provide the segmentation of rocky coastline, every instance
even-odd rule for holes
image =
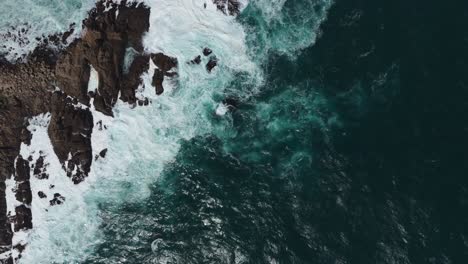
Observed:
[[[21,157],[20,152],[21,143],[29,145],[32,135],[27,128],[29,119],[40,114],[50,113],[48,132],[54,151],[61,163],[63,169],[74,185],[84,181],[89,173],[93,159],[91,141],[93,127],[100,124],[93,117],[90,107],[108,116],[113,116],[112,108],[119,99],[135,107],[149,104],[147,99],[137,98],[136,91],[141,83],[141,75],[149,69],[150,60],[156,67],[151,81],[157,95],[164,93],[163,78],[177,78],[178,60],[162,53],[150,54],[145,52],[142,42],[142,38],[149,28],[150,9],[143,3],[121,1],[117,3],[107,0],[98,1],[82,24],[82,36],[68,43],[70,34],[75,30],[76,25],[71,25],[70,30],[61,34],[44,37],[41,45],[23,60],[13,64],[0,56],[0,122],[2,126],[0,133],[0,263],[15,263],[27,245],[23,243],[14,244],[13,237],[15,232],[33,229],[31,203],[34,196],[31,191],[30,178],[47,179],[49,176],[42,156],[33,162],[32,157]],[[228,15],[237,15],[240,11],[240,5],[237,1],[212,0],[219,10]],[[6,180],[15,180],[15,190],[16,206],[13,213],[7,210]],[[49,199],[50,206],[58,206],[66,201],[64,194],[56,193],[50,198],[40,190],[36,197],[40,199]],[[210,73],[217,64],[217,58],[208,47],[200,52],[205,56],[211,55],[205,67]],[[98,73],[99,85],[96,91],[88,91],[88,83],[92,69]],[[133,53],[131,62],[125,61],[129,51]],[[200,55],[190,63],[200,64]],[[99,154],[102,159],[108,150],[102,149]]]

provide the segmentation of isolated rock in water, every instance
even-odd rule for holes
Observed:
[[[47,131],[54,151],[67,174],[76,185],[84,180],[90,170],[92,159],[91,139],[93,126],[93,117],[88,108],[91,102],[88,90],[88,83],[92,66],[98,72],[99,84],[94,94],[94,106],[96,110],[110,116],[120,93],[120,99],[131,104],[136,103],[135,91],[141,83],[140,75],[148,70],[150,55],[144,53],[142,42],[143,34],[148,31],[150,10],[144,4],[122,1],[118,4],[107,1],[97,1],[95,9],[89,12],[89,17],[83,21],[83,33],[81,39],[74,40],[67,48],[65,44],[76,27],[72,25],[69,31],[40,39],[43,43],[23,62],[12,64],[0,55],[0,123],[2,127],[0,131],[0,254],[12,250],[13,225],[15,232],[32,228],[32,218],[30,206],[32,198],[30,182],[30,162],[19,155],[21,143],[30,144],[32,134],[26,129],[29,118],[45,113],[50,113],[50,123]],[[162,54],[151,56],[163,76],[156,78],[162,91],[162,80],[165,76],[172,77],[176,73],[170,70],[177,67],[177,60]],[[17,215],[8,220],[6,208],[5,182],[12,174],[16,183],[15,199],[21,204],[14,209]],[[35,162],[33,172],[34,177],[40,179],[48,179],[44,157],[41,155]],[[136,54],[124,74],[122,67],[127,47],[135,50]],[[54,205],[63,203],[66,199],[60,194],[56,193],[49,204]],[[40,190],[37,195],[41,198],[48,197]],[[100,152],[101,156],[105,156],[105,152]]]
[[[46,170],[44,162],[44,156],[40,156],[36,161],[33,172],[34,177],[38,178],[39,179],[46,179],[50,176],[46,173]]]
[[[208,48],[204,48],[203,51],[203,55],[206,56],[210,56],[208,55],[212,54],[212,50]]]
[[[209,61],[206,65],[206,69],[209,73],[210,72],[214,69],[213,68],[217,66],[217,62],[218,62],[216,57],[214,56],[209,59]]]
[[[106,149],[108,148],[104,149],[101,151],[100,151],[99,155],[101,158],[105,158],[107,152],[108,150]]]
[[[14,231],[17,232],[21,230],[25,230],[33,228],[32,222],[32,218],[31,209],[27,207],[27,206],[23,204],[15,208],[15,214],[16,214],[14,222]]]
[[[170,57],[162,53],[158,53],[154,54],[151,54],[151,58],[154,63],[161,71],[166,73],[172,69],[177,67],[178,63],[176,58]]]
[[[213,3],[217,6],[218,10],[222,11],[225,14],[232,15],[232,16],[240,14],[241,9],[242,7],[241,3],[237,0],[213,0]]]
[[[154,73],[152,81],[152,84],[155,88],[157,96],[158,95],[162,94],[164,90],[163,85],[164,78],[165,76],[169,77],[173,77],[177,75],[175,71],[178,65],[177,59],[166,55],[162,53],[158,53],[153,55],[152,53],[151,58],[153,62],[157,68]]]
[[[47,198],[47,196],[44,192],[40,191],[38,193],[39,198],[44,199],[42,198]]]
[[[55,197],[51,200],[49,202],[51,206],[58,205],[59,205],[65,202],[65,197],[64,197],[60,194],[59,193],[55,193],[54,196]]]
[[[16,162],[16,167],[15,180],[18,182],[29,181],[30,177],[30,168],[29,163],[26,159],[25,161],[21,155],[19,155]]]
[[[201,62],[201,56],[199,55],[197,56],[192,60],[189,62],[192,64],[200,64]]]

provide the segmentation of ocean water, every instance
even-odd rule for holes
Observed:
[[[140,86],[138,93],[151,99],[150,106],[132,108],[121,101],[116,104],[113,119],[104,117],[92,109],[95,121],[102,120],[108,129],[93,131],[93,152],[108,148],[107,158],[94,161],[90,177],[76,189],[70,191],[63,206],[46,212],[33,202],[35,229],[19,238],[29,241],[20,263],[386,263],[465,263],[468,258],[468,186],[466,161],[468,157],[467,124],[468,96],[466,71],[467,5],[459,2],[452,5],[429,1],[404,1],[250,0],[238,18],[223,16],[208,0],[206,9],[203,0],[147,0],[152,9],[149,32],[143,40],[148,52],[161,51],[179,59],[178,79],[165,81],[165,93],[158,97],[150,87],[153,66],[142,76],[146,88]],[[57,185],[65,191],[69,188],[47,144],[47,115],[34,118],[32,146],[22,146],[22,155],[43,150]],[[207,46],[211,48],[220,62],[211,75],[202,66],[186,64]],[[89,89],[94,89],[99,81],[93,73]],[[86,2],[74,1],[78,11]],[[53,14],[59,17],[68,12],[64,9]]]
[[[69,30],[73,23],[76,30],[70,37],[70,39],[78,37],[81,26],[81,21],[86,15],[88,10],[94,6],[94,0],[65,0],[61,1],[51,0],[2,0],[0,4],[2,9],[0,13],[0,54],[10,61],[14,61],[22,59],[38,45],[40,44],[40,38]]]

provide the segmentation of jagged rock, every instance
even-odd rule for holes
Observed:
[[[72,44],[69,47],[60,57],[57,63],[56,70],[57,86],[68,95],[78,99],[82,104],[89,105],[89,98],[87,94],[87,87],[90,74],[90,67],[85,58],[83,45],[81,41],[77,41]]]
[[[15,215],[15,220],[14,231],[17,232],[17,231],[30,229],[33,227],[32,222],[32,218],[31,209],[29,208],[25,205],[21,205],[15,208],[16,217]]]
[[[162,53],[157,53],[155,54],[151,54],[151,58],[154,63],[162,72],[166,73],[170,71],[171,69],[176,68],[178,64],[177,59],[166,55]]]
[[[155,87],[156,94],[159,95],[163,93],[164,92],[163,83],[164,78],[164,74],[161,70],[157,69],[156,69],[154,73],[152,81],[152,85]]]
[[[34,166],[33,174],[36,178],[41,179],[48,179],[49,176],[48,175],[45,171],[46,171],[44,164],[44,156],[40,156],[36,161],[35,165]]]
[[[194,58],[194,59],[189,62],[192,64],[200,64],[201,62],[201,57],[199,54],[198,56]]]
[[[239,1],[237,0],[213,0],[213,3],[217,6],[218,10],[222,11],[225,14],[233,15],[237,15],[240,13],[241,5]]]
[[[24,62],[13,64],[0,57],[0,122],[3,126],[0,130],[0,254],[11,249],[12,230],[7,216],[5,194],[5,179],[13,174],[18,184],[16,199],[30,205],[32,197],[29,182],[29,163],[19,156],[21,142],[30,145],[31,135],[27,129],[27,118],[50,111],[51,117],[48,133],[55,153],[74,183],[79,183],[87,176],[92,162],[91,135],[93,124],[92,116],[89,110],[73,106],[78,102],[89,107],[91,97],[87,90],[91,66],[98,72],[99,86],[93,96],[95,109],[107,115],[112,115],[112,109],[120,92],[122,100],[136,104],[135,91],[141,83],[140,75],[149,69],[149,55],[144,53],[142,42],[143,33],[149,29],[149,18],[150,10],[143,3],[128,3],[124,0],[117,4],[107,1],[98,1],[95,8],[89,13],[89,17],[83,21],[83,35],[65,48],[65,44],[76,26],[71,24],[70,30],[62,34],[57,34],[38,39],[44,43],[37,47]],[[26,228],[32,228],[31,211],[25,204],[15,208],[15,231]],[[129,47],[133,48],[138,54],[131,63],[128,72],[123,73],[122,67],[125,51]],[[48,178],[45,168],[44,159],[41,155],[34,165],[33,175],[40,179]],[[51,205],[63,203],[64,197],[57,193],[51,201]],[[169,70],[162,70],[163,76],[175,76]],[[45,193],[39,192],[39,198],[46,198]],[[160,60],[156,59],[155,63],[163,68]],[[14,162],[18,156],[17,167],[15,172]],[[25,27],[23,34],[27,34],[28,27]],[[168,65],[174,62],[168,59]],[[53,92],[58,88],[62,92]],[[146,99],[143,104],[150,103]],[[67,99],[67,95],[74,99]],[[51,183],[50,188],[55,188]]]
[[[123,74],[122,66],[125,54],[125,49],[130,46],[139,52],[143,52],[143,47],[141,43],[142,36],[149,28],[149,17],[150,11],[145,5],[134,3],[128,7],[125,0],[119,5],[104,1],[97,2],[97,7],[90,12],[90,15],[83,23],[87,30],[81,41],[84,47],[83,56],[96,70],[99,76],[99,85],[97,94],[95,95],[94,104],[96,110],[108,115],[112,115],[112,108],[116,102],[119,91],[123,90],[121,98],[131,103],[135,102],[134,91],[138,86],[140,73],[130,71],[128,75]],[[140,58],[133,62],[137,64],[134,69],[142,70],[138,66],[143,64],[144,59]],[[105,6],[112,7],[107,11],[105,11]],[[116,15],[117,10],[119,12],[117,17]],[[77,58],[81,55],[77,53]]]
[[[105,149],[103,149],[99,154],[99,155],[101,158],[105,158],[107,152],[107,148]]]
[[[43,199],[46,198],[47,198],[47,196],[44,192],[40,191],[38,193],[39,198]]]
[[[174,70],[178,65],[177,59],[166,55],[162,53],[155,54],[151,54],[151,58],[154,63],[157,67],[155,70],[152,81],[152,84],[155,88],[157,96],[158,95],[162,94],[164,90],[163,85],[164,78],[165,76],[169,77],[173,77],[177,75],[177,73],[170,70]]]
[[[55,92],[52,98],[51,118],[48,130],[48,133],[55,152],[61,163],[63,164],[68,176],[72,178],[73,182],[76,184],[82,181],[89,172],[92,160],[91,136],[93,125],[93,117],[91,113],[88,109],[75,108],[65,95],[59,92]]]
[[[149,55],[137,55],[134,59],[130,66],[127,74],[125,74],[122,82],[121,93],[121,99],[125,102],[132,104],[136,102],[135,92],[141,82],[140,76],[149,69]]]
[[[61,194],[58,193],[55,193],[54,196],[55,197],[51,200],[49,202],[51,206],[58,205],[62,204],[65,200],[65,196],[64,198]]]
[[[8,220],[7,214],[7,210],[5,196],[5,185],[4,181],[0,181],[0,236],[0,252],[2,253],[9,250],[10,246],[11,248],[12,232],[11,225]]]
[[[218,62],[216,57],[214,56],[212,57],[211,57],[206,65],[206,70],[209,72],[211,72],[213,68],[217,66],[217,62]]]
[[[32,195],[31,191],[30,182],[29,181],[26,181],[18,183],[17,188],[15,195],[17,201],[21,202],[26,205],[30,205],[32,201]]]

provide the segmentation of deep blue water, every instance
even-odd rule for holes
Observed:
[[[107,261],[119,259],[123,263],[388,263],[468,263],[468,257],[468,21],[468,4],[461,1],[430,1],[337,0],[328,11],[327,19],[321,24],[316,44],[289,52],[283,50],[295,48],[280,41],[284,36],[277,32],[293,27],[313,28],[314,23],[304,23],[313,10],[320,10],[320,5],[310,0],[288,0],[283,9],[284,23],[265,29],[264,21],[259,20],[254,6],[249,8],[237,19],[250,30],[249,44],[253,51],[277,40],[282,47],[268,49],[261,63],[267,78],[257,95],[247,98],[236,98],[235,91],[249,85],[240,75],[225,95],[235,104],[229,128],[214,116],[212,122],[220,127],[209,134],[184,142],[175,163],[167,167],[160,181],[154,183],[150,197],[145,202],[125,204],[117,209],[120,214],[104,224],[105,240],[88,263],[112,263]]]

